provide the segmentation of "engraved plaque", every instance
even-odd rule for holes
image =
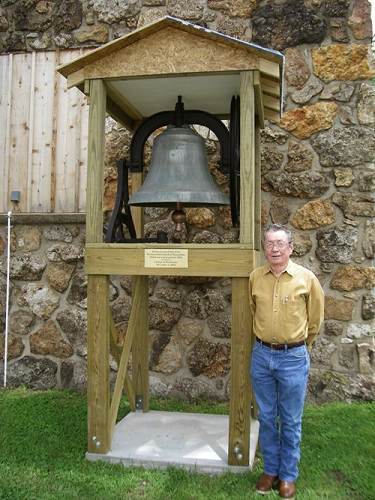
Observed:
[[[144,264],[145,268],[188,268],[188,249],[145,249],[144,256]]]

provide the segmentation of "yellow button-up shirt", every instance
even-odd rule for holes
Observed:
[[[251,274],[249,280],[249,292],[250,306],[253,317],[253,332],[257,337],[265,342],[281,344],[298,342],[304,340],[311,345],[321,326],[324,316],[324,294],[321,286],[316,276],[309,270],[289,260],[287,268],[278,278],[273,274],[268,264],[254,270]]]

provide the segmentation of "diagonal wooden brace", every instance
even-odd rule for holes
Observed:
[[[117,332],[116,327],[113,320],[112,314],[110,312],[110,351],[112,355],[115,359],[118,365],[119,365],[121,357],[122,351],[120,347],[116,343],[117,336]],[[135,412],[135,392],[133,386],[132,380],[130,378],[128,373],[126,373],[124,385],[126,394],[128,398],[131,410]]]
[[[126,334],[122,353],[118,368],[118,372],[112,399],[110,411],[110,423],[112,431],[113,432],[117,417],[119,405],[126,376],[129,359],[135,332],[137,328],[138,318],[140,312],[142,295],[141,292],[141,280],[137,281],[133,295],[133,302]]]

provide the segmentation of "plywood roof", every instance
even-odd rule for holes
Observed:
[[[230,96],[239,92],[239,72],[252,70],[259,71],[262,101],[266,117],[277,117],[281,109],[282,90],[283,55],[279,52],[268,49],[171,17],[166,17],[103,46],[58,68],[59,72],[68,79],[68,87],[77,86],[81,88],[85,80],[100,78],[105,79],[109,87],[112,101],[124,111],[129,119],[137,121],[158,111],[173,109],[178,95],[182,95],[186,109],[200,109],[224,117],[229,116]]]

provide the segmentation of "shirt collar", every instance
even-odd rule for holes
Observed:
[[[287,272],[290,276],[294,277],[296,272],[295,268],[295,264],[289,259],[289,261],[287,267],[284,272]],[[264,267],[263,275],[265,275],[271,272],[272,272],[269,263],[267,263]]]

